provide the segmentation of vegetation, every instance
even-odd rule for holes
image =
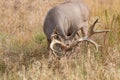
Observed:
[[[91,37],[103,47],[100,47],[99,52],[95,52],[95,50],[93,46],[91,44],[87,51],[82,44],[77,47],[75,52],[69,58],[63,57],[59,60],[55,59],[55,57],[50,56],[48,59],[47,55],[48,51],[47,50],[47,45],[46,38],[42,30],[42,27],[45,15],[50,8],[64,1],[65,0],[53,0],[55,1],[47,0],[0,0],[0,80],[120,80],[120,11],[119,9],[120,5],[120,0],[85,0],[86,3],[90,9],[91,13],[89,24],[90,25],[94,22],[97,17],[99,18],[99,23],[97,23],[96,28],[97,29],[109,29],[112,31],[108,33],[98,34]]]

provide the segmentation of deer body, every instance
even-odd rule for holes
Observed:
[[[50,10],[49,11],[46,17],[44,24],[44,32],[49,40],[50,40],[50,38],[55,28],[56,28],[58,33],[61,37],[65,39],[74,38],[76,32],[82,28],[86,28],[88,24],[87,22],[88,22],[89,13],[87,8],[85,4],[84,6],[83,4],[80,0],[79,2],[73,1],[68,1],[70,2],[63,3],[59,5],[56,6]],[[84,33],[88,33],[86,32],[88,31],[84,32]],[[73,37],[70,37],[71,36]]]
[[[56,52],[56,50],[54,50],[53,46],[57,43],[64,47],[64,48],[68,48],[73,47],[73,43],[71,41],[70,44],[68,42],[72,40],[75,36],[79,30],[81,30],[83,35],[83,38],[78,39],[74,44],[75,45],[79,42],[84,41],[88,41],[92,43],[93,44],[98,47],[98,45],[93,41],[89,39],[88,39],[92,34],[89,35],[88,32],[88,23],[89,15],[89,11],[86,5],[80,0],[70,0],[72,1],[68,1],[64,3],[58,5],[49,10],[46,16],[44,23],[43,29],[48,41],[48,45],[52,50]],[[96,20],[92,27],[91,31],[89,32],[93,32],[93,30],[92,30],[94,27],[97,21],[98,20]],[[59,40],[55,39],[55,36],[58,35],[60,39],[64,39],[63,40]],[[64,41],[68,43],[69,45],[65,44],[67,43],[61,42]],[[99,31],[102,32],[107,32],[105,31]],[[57,35],[53,35],[55,34],[56,34]]]

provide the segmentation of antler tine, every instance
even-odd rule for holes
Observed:
[[[55,43],[56,44],[59,44],[63,46],[61,47],[67,48],[67,46],[63,43],[59,41],[54,38],[53,37],[52,43],[51,41],[50,47],[53,51],[57,52],[54,48]]]
[[[86,41],[87,41],[94,45],[96,49],[96,52],[98,52],[98,49],[100,45],[99,45],[94,41],[88,38],[81,38],[80,37],[79,42]]]
[[[54,53],[58,52],[58,51],[54,49],[54,45],[56,44],[60,44],[65,50],[67,47],[67,45],[66,45],[60,41],[54,38],[58,35],[54,33],[51,35],[51,37],[52,43],[51,41],[50,47],[53,52],[53,53],[56,57],[56,54]]]
[[[96,50],[97,53],[99,49],[100,44],[99,46],[95,41],[94,41],[90,39],[86,39],[86,41],[88,41],[95,46]]]
[[[75,43],[70,45],[70,46],[67,47],[68,49],[73,47],[77,45],[79,43],[83,41],[87,41],[94,45],[96,49],[96,51],[97,53],[99,49],[98,49],[100,45],[99,45],[94,41],[86,37],[81,37],[83,38],[78,39]]]
[[[98,18],[97,18],[91,27],[90,26],[88,37],[92,36],[93,34],[98,33],[110,32],[110,30],[100,30],[94,31],[94,28],[97,22],[98,22]]]
[[[58,51],[54,49],[54,45],[56,44],[56,41],[53,37],[53,41],[51,42],[50,47],[52,51],[53,54],[57,57],[58,57],[55,52],[56,52]]]
[[[88,37],[92,36],[94,33],[94,28],[97,22],[98,22],[98,17],[93,24],[94,25],[90,26],[89,30],[89,34]]]

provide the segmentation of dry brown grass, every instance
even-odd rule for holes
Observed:
[[[48,59],[45,58],[45,54],[47,53],[47,48],[46,50],[47,45],[45,36],[42,30],[42,26],[46,13],[51,7],[64,1],[65,0],[53,0],[55,1],[49,0],[0,0],[0,80],[120,80],[120,11],[119,9],[120,5],[120,0],[85,0],[86,3],[89,7],[91,12],[90,21],[90,25],[97,16],[100,19],[98,25],[97,23],[96,29],[112,29],[110,30],[112,31],[107,34],[100,34],[92,38],[98,42],[98,43],[102,45],[99,52],[97,54],[94,50],[94,48],[90,48],[90,51],[85,51],[85,50],[81,45],[81,49],[77,53],[73,55],[76,59],[72,58],[66,59],[66,57],[64,57],[60,60],[50,58]],[[48,60],[52,61],[49,64]],[[52,59],[53,61],[50,60]]]

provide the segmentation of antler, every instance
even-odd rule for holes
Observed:
[[[58,52],[54,49],[54,45],[56,44],[60,44],[63,48],[67,48],[67,46],[65,44],[54,38],[54,36],[53,36],[51,44],[50,43],[50,47],[54,52]]]
[[[109,32],[111,30],[100,30],[94,31],[94,28],[96,24],[98,21],[98,20],[97,18],[91,27],[90,25],[88,37],[90,37],[94,34],[99,33]]]
[[[97,18],[91,27],[90,25],[89,33],[87,37],[86,36],[77,40],[74,44],[72,44],[67,48],[70,48],[74,46],[83,41],[87,41],[94,45],[96,48],[96,52],[98,52],[98,49],[100,45],[99,45],[94,41],[88,38],[90,37],[94,34],[99,33],[109,32],[111,30],[100,30],[94,31],[94,28],[96,24],[98,21],[98,20]]]
[[[55,38],[57,36],[56,32],[56,28],[55,28],[51,36],[51,41],[52,41],[50,45],[50,47],[53,52],[55,56],[57,56],[55,52],[59,52],[58,51],[54,49],[54,45],[56,44],[60,44],[64,49],[67,49],[68,46]]]
[[[89,31],[88,38],[92,36],[93,34],[100,33],[109,32],[111,30],[100,30],[94,31],[94,28],[96,24],[98,21],[98,20],[97,18],[91,27],[90,27]],[[100,45],[99,45],[94,41],[90,39],[87,39],[87,41],[91,42],[96,48],[98,53],[98,49]]]

